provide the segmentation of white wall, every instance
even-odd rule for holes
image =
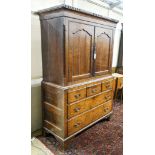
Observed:
[[[119,50],[119,46],[121,33],[122,25],[121,27],[121,23],[120,21],[117,25],[114,38],[113,52],[113,56],[112,67],[116,67],[117,65],[118,54]]]

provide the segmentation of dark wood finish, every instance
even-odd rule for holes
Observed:
[[[44,10],[38,12],[40,17],[41,25],[42,49],[43,73],[42,92],[43,114],[43,123],[44,133],[47,132],[52,134],[61,144],[64,149],[67,147],[68,142],[71,138],[90,126],[103,118],[107,118],[112,112],[112,95],[113,97],[112,89],[113,77],[111,76],[112,54],[114,33],[117,21],[97,15],[64,5],[57,7]]]
[[[113,38],[112,38],[113,36],[112,31],[111,29],[107,29],[102,27],[95,27],[95,50],[96,54],[95,67],[95,74],[97,75],[108,74],[106,73],[111,72],[112,56],[112,44]]]
[[[60,17],[55,19],[45,20],[41,21],[41,27],[42,45],[42,51],[43,73],[43,80],[49,82],[55,83],[58,84],[63,85],[64,81],[65,65],[64,48],[64,44],[63,37],[64,39],[63,26],[63,18]]]
[[[69,22],[69,28],[68,26],[69,36],[69,47],[68,56],[69,58],[68,63],[69,77],[68,81],[74,81],[80,79],[84,79],[92,76],[92,71],[93,59],[92,59],[94,36],[94,27],[89,25],[82,24],[77,22]]]
[[[71,84],[82,79],[88,79],[94,76],[103,75],[111,73],[112,50],[114,29],[116,25],[116,21],[110,20],[101,19],[101,17],[95,17],[90,14],[85,14],[79,11],[72,11],[75,9],[71,9],[63,5],[59,10],[55,9],[49,11],[37,12],[40,16],[41,24],[42,49],[43,71],[43,80],[45,81],[54,83],[59,85],[66,86]],[[96,59],[94,58],[96,53]]]

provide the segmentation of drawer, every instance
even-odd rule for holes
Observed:
[[[86,97],[86,88],[77,90],[69,92],[68,93],[68,101],[69,103],[77,101]]]
[[[106,102],[112,99],[112,94],[113,96],[112,92],[113,94],[112,90],[110,91],[108,91],[104,93],[104,99],[103,97],[104,102]]]
[[[109,92],[100,93],[100,94],[93,97],[90,97],[81,101],[79,101],[72,103],[68,105],[68,118],[70,118],[80,114],[99,105],[105,103],[103,102],[107,102],[107,101],[112,99],[112,91],[107,91]]]
[[[112,89],[113,85],[113,80],[109,80],[111,81],[106,81],[102,83],[102,91],[109,90],[107,89]]]
[[[89,106],[90,102],[89,104],[88,100],[84,100],[82,101],[81,101],[71,104],[68,105],[68,118],[70,118],[80,114],[85,111],[89,110]]]
[[[112,100],[109,101],[103,104],[103,111],[104,115],[105,115],[112,111]]]
[[[95,108],[93,108],[93,109],[86,112],[78,116],[71,118],[68,122],[68,135],[70,135],[76,132],[93,122],[99,119],[105,115],[112,111],[112,102],[111,100],[107,102],[98,106]]]
[[[97,94],[101,92],[101,84],[102,83],[91,86],[87,87],[87,96],[91,96]]]
[[[70,135],[78,131],[89,124],[91,121],[89,114],[91,113],[88,112],[86,113],[85,113],[68,121],[68,135]]]
[[[72,92],[78,90],[87,88],[86,87],[86,85],[82,85],[78,86],[75,86],[71,88],[69,88],[68,92]]]
[[[103,116],[103,104],[99,106],[98,107],[93,109],[91,112],[92,118],[92,122],[97,120]]]

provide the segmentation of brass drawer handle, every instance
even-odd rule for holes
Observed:
[[[110,96],[105,96],[104,98],[105,100],[110,99]]]
[[[109,88],[110,86],[109,82],[108,84],[105,85],[106,88]]]
[[[92,93],[98,92],[97,91],[97,89],[92,89]]]
[[[73,110],[76,112],[80,111],[80,107],[77,107]]]
[[[80,126],[82,124],[79,122],[75,124],[74,125],[75,129],[76,128]]]
[[[78,94],[74,95],[75,98],[78,99],[81,95],[82,94]]]
[[[104,109],[104,112],[110,111],[109,110],[108,106],[107,108]]]

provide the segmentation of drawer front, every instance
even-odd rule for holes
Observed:
[[[107,102],[98,106],[99,107],[94,108],[91,110],[71,119],[68,122],[68,135],[70,135],[76,132],[93,122],[99,119],[105,115],[112,111],[112,102],[111,100]]]
[[[78,90],[87,88],[86,87],[86,85],[81,85],[79,86],[73,87],[68,89],[68,92],[72,92]]]
[[[98,85],[92,85],[94,86],[87,87],[87,96],[91,96],[97,94],[101,92],[101,84],[96,84]]]
[[[71,92],[68,93],[68,101],[69,103],[77,101],[86,97],[86,88],[85,88],[83,89],[82,89]]]
[[[105,115],[112,111],[112,101],[111,100],[103,104],[103,111],[104,115]]]
[[[92,119],[91,117],[92,121],[92,122],[97,120],[103,116],[103,104],[99,106],[91,111]]]
[[[89,110],[89,102],[86,101],[88,100],[82,100],[84,101],[77,102],[70,105],[68,105],[68,118],[70,118],[80,114],[85,111]]]
[[[79,116],[75,118],[68,121],[68,135],[70,135],[78,131],[90,123],[90,120],[89,113],[85,113],[85,114]]]
[[[106,81],[102,83],[102,91],[109,90],[107,89],[112,89],[113,84],[113,80],[109,80],[111,81]]]
[[[113,96],[112,92],[113,94],[112,90],[104,93],[104,99],[103,97],[104,102],[106,102],[112,99],[112,94]]]
[[[84,100],[73,103],[68,105],[68,118],[70,118],[78,115],[86,111],[96,107],[97,106],[112,99],[112,92],[110,89],[110,91],[102,93],[102,94],[89,98],[88,98]]]

